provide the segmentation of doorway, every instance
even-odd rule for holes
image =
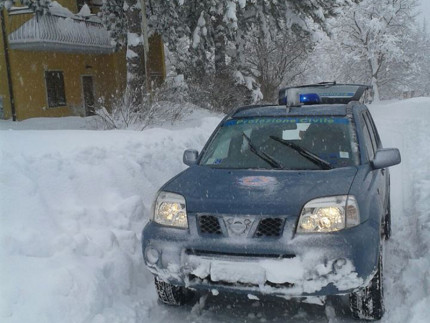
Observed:
[[[93,77],[91,76],[82,76],[82,81],[83,95],[85,111],[86,116],[91,116],[95,114],[95,101],[94,96]]]

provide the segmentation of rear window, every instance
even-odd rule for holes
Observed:
[[[296,150],[289,147],[287,143],[300,147],[327,162],[334,168],[358,165],[358,147],[356,142],[353,128],[349,119],[340,117],[314,116],[312,117],[289,117],[275,118],[267,117],[232,119],[224,122],[204,152],[200,164],[220,168],[237,168],[241,169],[256,168],[270,169],[274,167],[260,155],[267,156],[282,165],[284,169],[322,169],[318,165],[302,155]]]

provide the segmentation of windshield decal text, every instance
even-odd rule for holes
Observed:
[[[301,123],[324,124],[348,124],[350,120],[342,118],[318,117],[291,117],[287,118],[261,118],[239,119],[234,119],[226,121],[222,126],[245,125],[253,125],[274,124],[292,124]]]

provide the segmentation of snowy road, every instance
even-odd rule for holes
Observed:
[[[272,298],[263,299],[259,302],[240,297],[221,295],[198,299],[193,304],[180,308],[172,308],[158,304],[151,276],[143,266],[140,247],[140,232],[148,219],[151,202],[156,191],[162,183],[185,167],[181,162],[182,151],[187,148],[200,148],[220,118],[207,116],[202,119],[197,118],[168,129],[149,129],[142,132],[124,131],[53,130],[5,130],[10,127],[29,129],[46,129],[47,122],[40,120],[13,124],[0,121],[0,148],[0,275],[2,283],[0,290],[0,322],[107,322],[205,322],[350,322],[349,313],[335,313],[333,307],[294,303]],[[393,236],[387,244],[385,270],[387,312],[382,322],[427,322],[430,310],[430,98],[420,98],[370,106],[385,147],[398,147],[402,154],[402,164],[391,170],[392,196]],[[79,124],[69,127],[79,129]]]
[[[386,263],[386,302],[387,312],[383,322],[426,322],[430,316],[430,100],[422,98],[403,102],[372,107],[372,112],[381,134],[381,139],[386,147],[398,147],[402,155],[402,165],[391,168],[391,204],[393,220],[393,237],[387,242]]]

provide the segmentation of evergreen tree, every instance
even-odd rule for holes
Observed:
[[[187,80],[215,77],[215,85],[224,82],[231,82],[232,77],[244,85],[250,90],[256,90],[256,80],[249,62],[246,58],[249,54],[249,44],[258,39],[275,41],[286,30],[291,31],[290,35],[303,35],[312,31],[309,26],[315,26],[326,29],[325,22],[328,17],[332,17],[338,14],[341,7],[350,2],[346,0],[337,0],[329,2],[321,0],[288,0],[284,1],[274,0],[160,0],[151,2],[150,21],[151,28],[162,35],[176,64],[177,73],[184,73]],[[306,38],[308,49],[313,47],[311,38]],[[254,99],[259,97],[258,93],[254,91]],[[188,53],[183,49],[187,47]]]
[[[119,49],[127,45],[127,31],[128,29],[126,16],[124,10],[124,0],[104,0],[99,14],[105,27],[109,30],[111,37],[117,49]]]
[[[297,30],[309,30],[308,22],[311,21],[325,28],[325,22],[328,17],[332,17],[338,14],[339,10],[347,1],[343,0],[332,1],[328,3],[322,0],[289,0],[285,1],[271,0],[160,0],[151,2],[151,25],[153,29],[161,33],[173,54],[179,38],[186,36],[189,40],[190,50],[193,54],[198,56],[198,60],[205,66],[208,59],[214,60],[215,71],[222,71],[225,67],[228,55],[227,50],[228,42],[234,42],[238,50],[241,39],[238,35],[242,37],[257,26],[261,37],[266,37],[268,33],[277,33],[295,26]],[[237,55],[243,54],[236,51]]]

